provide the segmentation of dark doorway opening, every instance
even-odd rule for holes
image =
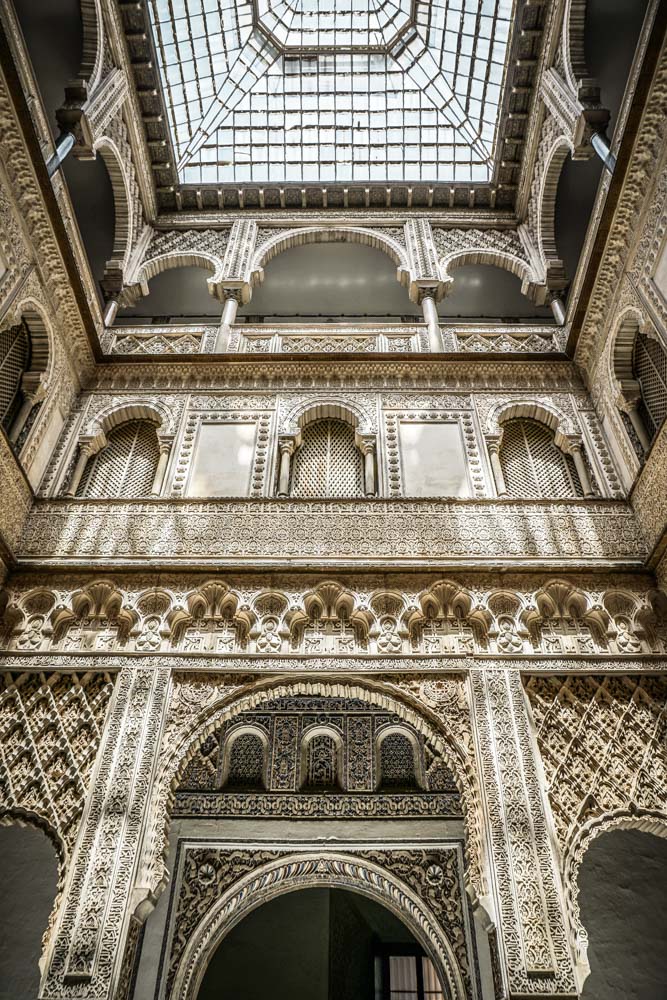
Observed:
[[[225,936],[208,966],[197,1000],[275,1000],[445,1000],[435,967],[409,929],[390,911],[375,901],[352,891],[317,887],[284,894],[255,909]]]

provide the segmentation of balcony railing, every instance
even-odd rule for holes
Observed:
[[[236,324],[232,329],[228,346],[229,353],[293,354],[318,353],[327,354],[404,353],[428,352],[428,337],[425,325],[389,324],[310,324],[254,325]],[[511,354],[561,352],[565,349],[565,332],[558,327],[533,325],[502,325],[496,326],[469,324],[460,326],[447,325],[442,327],[444,350],[457,352]],[[193,325],[173,326],[157,326],[115,327],[107,331],[103,343],[104,352],[114,355],[191,355],[215,352],[218,328],[214,325]]]

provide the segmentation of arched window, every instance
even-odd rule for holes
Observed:
[[[225,770],[224,785],[228,790],[248,791],[253,790],[263,790],[265,786],[266,758],[264,742],[258,733],[244,732],[230,738],[230,742],[227,749],[228,757]]]
[[[340,789],[339,756],[339,746],[334,736],[324,732],[316,732],[306,741],[304,758],[302,764],[302,788],[311,791],[331,791]]]
[[[325,418],[309,423],[303,428],[301,445],[295,453],[292,468],[290,494],[295,497],[364,497],[364,476],[363,457],[356,444],[354,428],[347,422],[334,418]]]
[[[573,459],[556,445],[553,432],[542,424],[534,420],[519,418],[510,420],[503,425],[503,434],[499,454],[507,491],[510,496],[530,498],[568,498],[583,497],[584,493]]]
[[[93,456],[87,465],[76,495],[80,497],[122,497],[127,498],[147,496],[151,491],[159,459],[159,445],[155,426],[146,420],[133,420],[121,425],[108,433],[106,446]]]
[[[632,360],[633,374],[639,384],[641,395],[640,414],[650,438],[654,438],[667,415],[667,352],[663,346],[654,339],[638,333],[635,339]]]
[[[410,738],[405,734],[398,732],[389,732],[379,743],[379,761],[378,788],[386,790],[413,790],[418,788],[418,784],[415,763],[415,748]]]
[[[16,416],[21,403],[21,379],[24,372],[28,370],[31,358],[31,345],[26,323],[22,322],[17,325],[0,331],[0,423],[5,430],[9,430]]]

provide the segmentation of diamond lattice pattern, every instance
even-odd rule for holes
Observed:
[[[656,434],[663,421],[667,418],[667,351],[654,339],[639,334],[636,339],[633,356],[633,371],[640,385],[642,401],[642,416],[652,438]]]
[[[306,426],[302,433],[302,443],[294,454],[291,495],[297,497],[363,497],[363,458],[356,445],[354,429],[344,421],[332,418],[314,421]]]
[[[151,19],[179,178],[184,183],[405,181],[488,182],[491,175],[514,0],[303,0],[150,0]]]
[[[526,685],[534,717],[555,822],[561,844],[565,845],[574,829],[593,817],[618,809],[628,809],[631,804],[646,810],[665,808],[667,781],[667,680],[663,677],[608,677],[530,677]]]
[[[131,421],[109,432],[107,445],[90,460],[77,492],[77,496],[98,497],[136,497],[147,496],[151,490],[159,457],[159,444],[154,426],[145,421]]]
[[[20,383],[22,374],[28,367],[30,355],[30,345],[28,333],[24,324],[20,324],[0,331],[0,423],[5,429],[9,428],[14,417],[20,398]]]
[[[509,421],[504,425],[500,455],[500,459],[507,488],[510,495],[527,498],[571,498],[583,496],[583,490],[571,456],[564,454],[555,443],[553,433],[543,425],[533,420],[518,419]]]

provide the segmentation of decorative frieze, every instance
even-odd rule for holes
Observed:
[[[115,327],[107,331],[104,346],[110,355],[120,355],[151,354],[157,355],[170,354],[188,354],[209,353],[213,351],[218,328],[195,326],[176,327],[170,326],[160,327],[152,325],[148,327]]]
[[[227,349],[231,352],[259,354],[290,353],[382,353],[427,352],[428,342],[425,327],[406,324],[378,327],[370,325],[356,326],[350,324],[322,325],[301,324],[297,327],[243,324],[234,324]],[[218,327],[204,327],[200,325],[152,326],[112,327],[104,335],[102,345],[105,352],[115,355],[152,355],[213,353]],[[528,324],[495,326],[482,324],[452,329],[452,345],[455,352],[517,354],[563,353],[567,333],[561,328]]]
[[[17,551],[23,564],[51,559],[94,564],[96,560],[131,565],[150,559],[199,566],[261,559],[282,565],[286,558],[306,565],[315,561],[323,565],[372,559],[378,564],[431,565],[485,565],[491,557],[502,565],[580,566],[592,560],[610,566],[641,566],[647,550],[630,506],[620,502],[440,500],[311,501],[294,500],[159,501],[97,501],[37,500]],[[524,528],[520,533],[514,529],[518,520]]]
[[[300,662],[315,670],[328,669],[437,669],[439,655],[465,669],[476,655],[496,664],[520,658],[559,664],[566,662],[583,671],[595,657],[616,669],[615,658],[627,658],[628,670],[637,670],[637,657],[664,657],[667,653],[667,602],[663,593],[647,585],[631,587],[612,578],[576,584],[560,579],[523,579],[498,586],[497,581],[479,578],[471,589],[452,579],[354,576],[349,587],[342,581],[294,576],[192,580],[162,575],[159,579],[60,581],[50,588],[27,581],[7,587],[0,641],[3,648],[25,654],[171,654],[177,658],[224,656],[227,669],[247,656],[255,669],[266,669],[271,657],[280,657],[280,670],[297,669]]]

